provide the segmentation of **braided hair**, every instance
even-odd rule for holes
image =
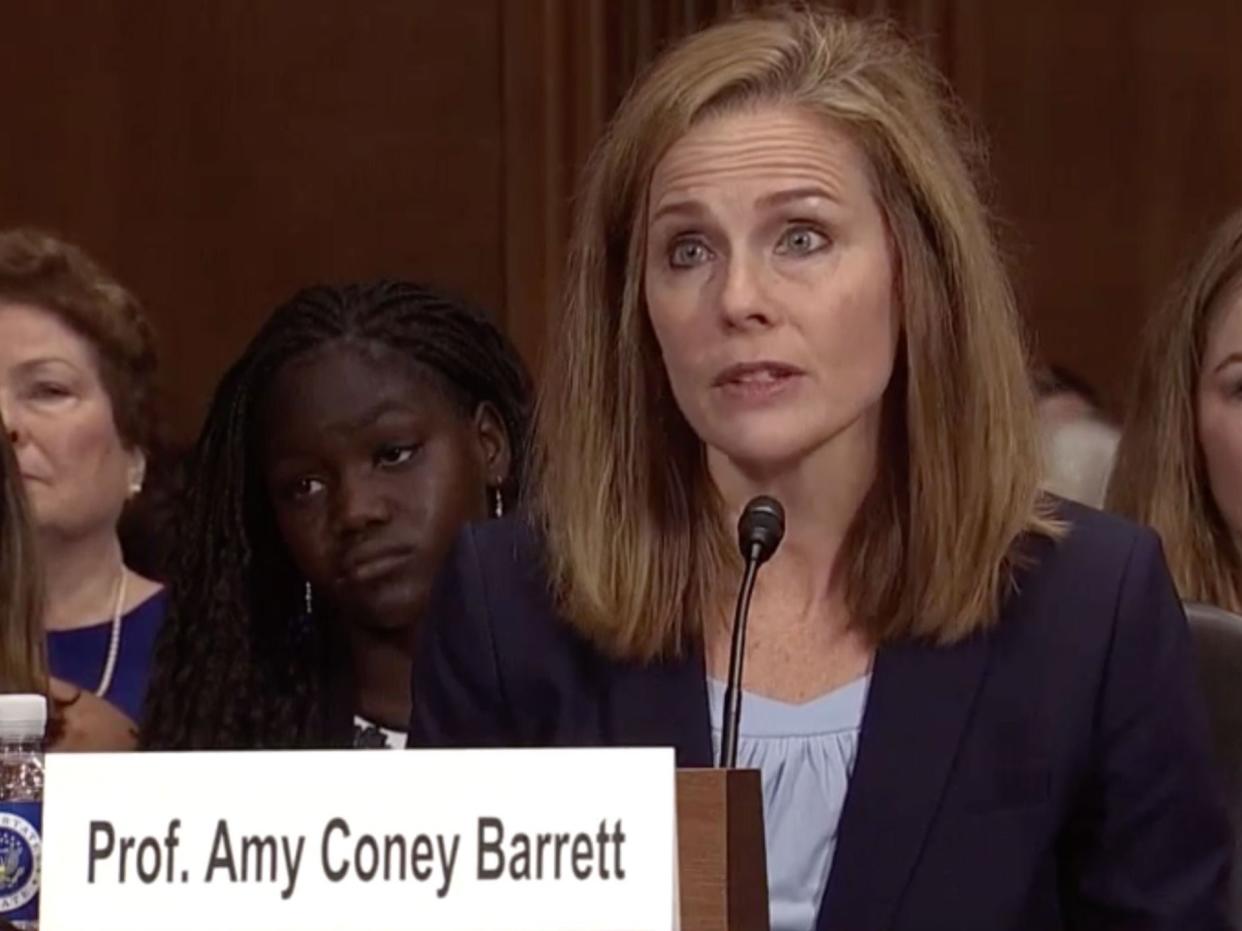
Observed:
[[[303,615],[301,580],[280,536],[263,477],[258,444],[259,414],[269,383],[290,360],[337,339],[381,343],[404,353],[439,379],[447,397],[469,415],[483,402],[491,402],[504,423],[514,460],[500,494],[512,501],[519,491],[529,412],[530,379],[511,344],[479,311],[421,286],[404,282],[378,281],[303,290],[274,312],[218,386],[190,463],[173,563],[170,609],[157,647],[142,737],[145,746],[162,749],[282,748],[328,746],[336,744],[333,671],[342,665],[329,626]]]

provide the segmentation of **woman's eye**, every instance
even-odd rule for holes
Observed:
[[[670,267],[680,269],[693,268],[709,260],[712,254],[710,249],[702,240],[691,238],[675,240],[669,249],[668,262]]]
[[[54,382],[40,381],[31,386],[30,393],[31,397],[37,400],[56,400],[70,396],[70,390],[62,384]]]
[[[824,234],[809,226],[794,226],[787,230],[777,243],[776,252],[780,254],[799,256],[811,254],[825,247],[830,242]]]
[[[288,488],[289,497],[296,501],[305,501],[315,496],[324,490],[325,484],[319,479],[304,477],[291,483]]]
[[[417,447],[413,445],[396,445],[383,447],[376,453],[375,460],[377,465],[386,466],[396,466],[408,462],[413,456]]]

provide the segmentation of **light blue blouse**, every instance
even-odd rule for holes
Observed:
[[[738,766],[760,770],[763,788],[771,931],[812,931],[831,868],[840,816],[857,754],[859,736],[870,680],[868,675],[803,704],[790,704],[745,692],[743,698],[738,744]],[[714,749],[719,753],[725,684],[709,678],[709,699]]]

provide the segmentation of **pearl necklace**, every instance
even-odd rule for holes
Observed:
[[[98,697],[104,697],[110,688],[115,671],[121,641],[122,627],[122,612],[125,600],[128,573],[122,563],[111,626],[108,651],[100,683],[95,692]]]

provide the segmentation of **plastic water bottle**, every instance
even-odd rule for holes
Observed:
[[[44,696],[29,694],[0,695],[0,922],[6,922],[20,931],[35,931],[38,927],[38,896],[40,884],[40,866],[43,786],[44,782],[43,755],[48,706]]]

